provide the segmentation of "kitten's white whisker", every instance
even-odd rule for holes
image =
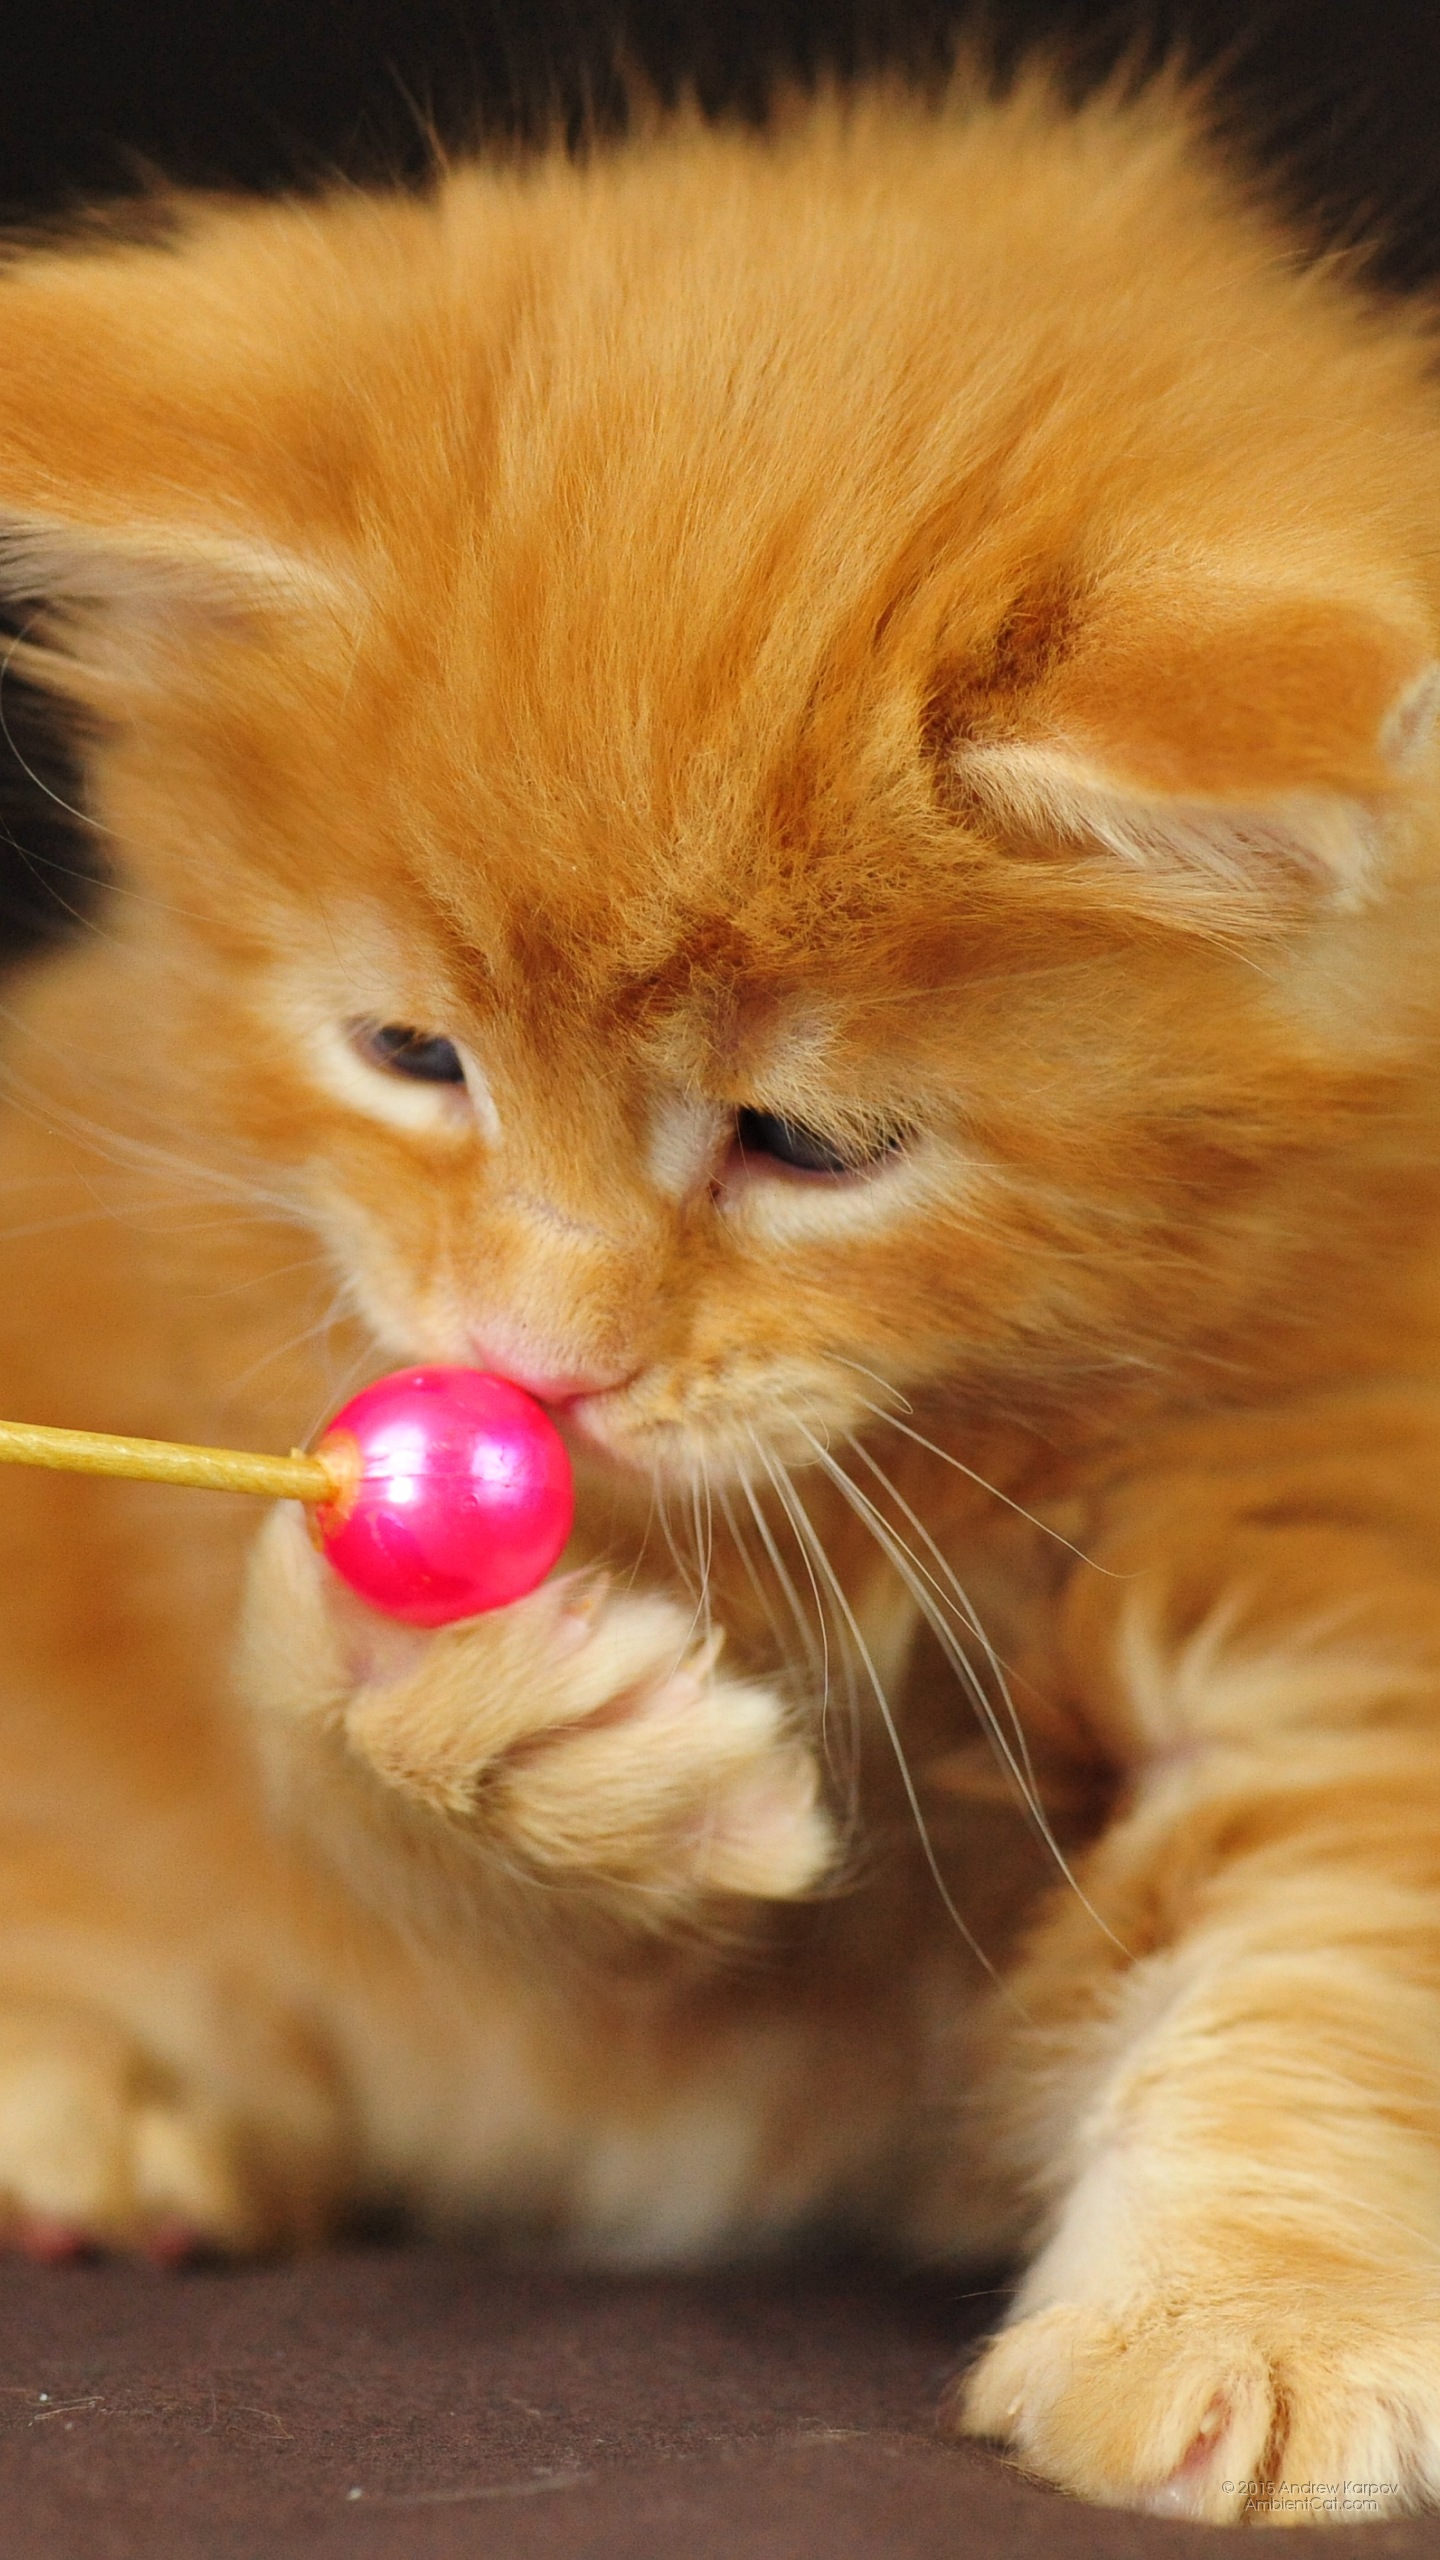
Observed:
[[[853,1435],[846,1435],[846,1444],[872,1474],[924,1544],[961,1610],[963,1621],[982,1648],[989,1669],[1010,1721],[1016,1747],[1028,1782],[1034,1787],[1034,1772],[1030,1760],[1028,1741],[1010,1687],[1007,1673],[978,1616],[978,1612],[932,1534],[869,1449]],[[944,1597],[934,1575],[915,1558],[915,1564]]]
[[[73,1212],[51,1218],[0,1228],[0,1245],[33,1239],[37,1237],[104,1223],[130,1224],[117,1213],[100,1205],[86,1210]]]
[[[799,1636],[806,1662],[813,1671],[819,1667],[819,1652],[811,1624],[757,1494],[750,1474],[746,1471],[740,1476],[740,1483],[770,1565],[785,1598]],[[821,1632],[823,1640],[823,1613],[821,1614]]]
[[[894,1415],[862,1398],[861,1403],[883,1423],[941,1460],[1095,1571],[1116,1579],[1126,1578],[1101,1564],[1057,1530],[954,1455]]]
[[[683,1554],[671,1520],[668,1502],[662,1489],[659,1498],[659,1514],[663,1536],[683,1591],[694,1603],[691,1620],[681,1650],[682,1654],[688,1652],[702,1623],[704,1607],[704,1592],[697,1588],[696,1575],[699,1565],[698,1551],[694,1560],[694,1570]]]
[[[325,1311],[319,1318],[289,1337],[271,1346],[245,1369],[227,1382],[232,1394],[239,1393],[254,1383],[268,1367],[314,1340],[322,1339],[330,1333],[339,1319],[350,1292],[350,1281],[342,1280],[333,1294]],[[368,1344],[352,1364],[352,1373],[364,1366],[373,1355]]]
[[[740,1562],[773,1637],[780,1665],[788,1675],[792,1669],[785,1629],[776,1611],[773,1599],[755,1565],[730,1498],[729,1489],[722,1483],[715,1488],[715,1494],[733,1551]]]
[[[892,1750],[925,1859],[948,1916],[979,1963],[1003,1993],[1013,1999],[992,1960],[985,1953],[956,1906],[943,1875],[889,1699],[840,1578],[806,1513],[815,1560],[831,1591],[863,1665]],[[818,1451],[821,1444],[800,1424],[805,1436]]]
[[[1031,1812],[1039,1810],[1033,1798],[1033,1777],[1017,1763],[1013,1750],[996,1722],[993,1709],[975,1666],[941,1610],[948,1605],[943,1589],[830,1452],[811,1439],[819,1462],[898,1571],[939,1637],[965,1689],[990,1731]],[[967,1604],[967,1625],[979,1633]]]
[[[11,1108],[48,1131],[59,1129],[121,1172],[136,1171],[153,1177],[162,1173],[200,1197],[218,1195],[252,1209],[266,1209],[273,1217],[314,1230],[313,1224],[298,1199],[277,1192],[253,1179],[225,1172],[220,1166],[184,1159],[152,1143],[132,1138],[85,1121],[81,1115],[65,1112],[43,1099],[37,1104],[29,1102],[12,1077],[0,1076],[0,1091]]]
[[[812,1590],[820,1642],[820,1733],[828,1764],[844,1787],[846,1820],[851,1832],[857,1827],[859,1814],[859,1701],[854,1659],[844,1627],[835,1623],[832,1636],[831,1613],[817,1579],[810,1549],[816,1533],[799,1493],[782,1461],[772,1459],[752,1432],[751,1437],[790,1529]],[[848,1724],[845,1755],[842,1764],[830,1741],[833,1654],[838,1652]]]
[[[89,812],[72,805],[50,787],[22,754],[10,726],[4,707],[4,685],[10,675],[17,650],[27,644],[27,636],[39,619],[38,613],[28,617],[11,636],[0,667],[0,730],[15,762],[26,777],[46,799],[74,821],[98,834],[110,836],[115,832]]]
[[[315,1253],[215,1289],[200,1293],[203,1303],[212,1303],[235,1297],[257,1287],[270,1285],[295,1274],[323,1267],[333,1268],[333,1258],[323,1247]]]
[[[839,1365],[846,1366],[869,1378],[881,1388],[882,1392],[892,1397],[904,1412],[913,1414],[914,1408],[909,1399],[896,1387],[882,1375],[858,1361],[838,1354],[833,1354]]]
[[[191,1176],[153,1176],[150,1197],[135,1193],[128,1185],[115,1201],[105,1198],[99,1187],[102,1177],[99,1173],[72,1168],[62,1172],[24,1175],[0,1184],[0,1200],[30,1192],[79,1190],[92,1200],[98,1213],[119,1220],[128,1220],[142,1212],[161,1211],[172,1201],[186,1202],[195,1185]],[[189,1222],[180,1232],[203,1232],[205,1222],[196,1219]],[[245,1221],[216,1219],[208,1223],[217,1228]],[[32,1116],[18,1100],[14,1105],[21,1116]],[[251,1223],[262,1223],[258,1212]]]
[[[662,1535],[674,1569],[687,1596],[693,1596],[689,1572],[677,1546],[669,1513],[668,1488],[660,1485],[657,1489],[657,1511]]]
[[[37,856],[7,827],[2,827],[0,833],[7,848],[18,857],[25,868],[54,902],[77,926],[101,939],[109,938],[103,916],[80,908],[56,886],[57,880],[73,880],[86,883],[98,891],[102,885],[98,878],[78,864],[66,864],[50,856]]]
[[[973,1703],[1028,1816],[1063,1879],[1088,1914],[1119,1951],[1129,1957],[1131,1952],[1092,1903],[1064,1854],[1046,1814],[1026,1751],[1024,1765],[1018,1758],[975,1671],[926,1582],[935,1582],[833,1456],[813,1441],[819,1461],[858,1516],[862,1518],[916,1602]]]
[[[339,1377],[329,1376],[325,1407],[313,1416],[308,1428],[301,1436],[302,1445],[309,1446],[338,1407],[344,1403],[374,1359],[374,1347],[367,1342],[351,1356]],[[330,1330],[344,1317],[353,1317],[354,1309],[345,1302],[353,1297],[350,1281],[343,1280],[336,1292],[324,1324],[316,1330],[323,1341]],[[322,1357],[329,1358],[330,1348],[327,1340]]]
[[[713,1549],[713,1515],[708,1497],[708,1485],[702,1465],[692,1478],[690,1490],[692,1521],[699,1581],[699,1600],[700,1618],[707,1650],[712,1647],[714,1635],[711,1592]],[[701,1508],[702,1492],[705,1496],[705,1517],[703,1530]]]
[[[645,1521],[633,1553],[628,1576],[623,1587],[631,1591],[635,1588],[650,1552],[653,1532],[657,1516],[658,1488],[656,1477],[652,1474],[649,1484],[649,1494]]]
[[[204,922],[204,911],[157,898],[151,889],[108,875],[97,881],[78,864],[66,864],[35,857],[6,830],[6,838],[35,877],[44,879],[44,885],[76,923],[103,939],[112,939],[102,918],[75,906],[53,889],[49,874],[83,881],[100,892],[105,901],[121,896],[147,905],[155,911]],[[65,815],[97,835],[114,839],[115,830],[86,809],[74,806],[53,790],[22,756],[4,710],[4,687],[19,647],[28,646],[27,635],[38,617],[31,615],[11,637],[0,668],[0,733],[19,767],[33,785]]]
[[[11,1062],[0,1069],[0,1091],[13,1109],[51,1134],[57,1131],[72,1137],[118,1169],[164,1175],[188,1184],[197,1191],[215,1191],[241,1200],[247,1206],[268,1206],[290,1222],[310,1223],[295,1192],[283,1193],[257,1179],[251,1159],[245,1158],[243,1173],[228,1172],[219,1164],[182,1156],[172,1146],[110,1128],[37,1086]],[[0,1020],[29,1030],[12,1009],[0,1004]],[[58,1055],[49,1042],[41,1044]]]

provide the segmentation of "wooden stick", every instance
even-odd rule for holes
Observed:
[[[219,1449],[0,1421],[0,1462],[181,1484],[260,1495],[269,1498],[296,1498],[309,1504],[334,1502],[346,1487],[346,1470],[332,1467],[321,1456],[295,1452],[288,1456]]]

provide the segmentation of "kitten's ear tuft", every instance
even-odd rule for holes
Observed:
[[[192,526],[135,522],[115,530],[0,510],[0,616],[18,635],[9,658],[29,680],[98,704],[142,693],[206,635],[241,629],[265,613],[336,609],[341,583],[299,556],[261,538]]]
[[[952,780],[1008,833],[1043,851],[1103,850],[1124,863],[1141,902],[1195,915],[1321,900],[1344,905],[1363,901],[1381,869],[1389,835],[1429,757],[1440,700],[1440,671],[1428,635],[1414,622],[1334,599],[1268,597],[1251,602],[1230,595],[1111,610],[1087,618],[1034,683],[998,702],[990,692],[973,723],[952,714],[947,741]]]

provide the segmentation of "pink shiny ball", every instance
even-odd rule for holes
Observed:
[[[314,1511],[318,1540],[329,1562],[361,1597],[386,1615],[420,1626],[438,1626],[505,1605],[533,1591],[555,1564],[570,1533],[575,1499],[568,1455],[552,1419],[530,1395],[501,1377],[466,1368],[434,1366],[396,1372],[362,1391],[334,1417],[318,1454],[349,1478],[342,1496]]]

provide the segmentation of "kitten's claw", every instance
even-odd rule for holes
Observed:
[[[816,1885],[836,1851],[813,1757],[791,1731],[782,1701],[768,1687],[721,1676],[718,1640],[696,1642],[691,1614],[663,1595],[615,1591],[603,1575],[563,1575],[508,1609],[424,1636],[385,1623],[343,1591],[314,1554],[294,1506],[279,1506],[256,1545],[241,1675],[251,1699],[296,1727],[326,1727],[393,1790],[539,1869],[598,1877],[641,1889],[656,1918],[697,1893],[787,1899]]]
[[[1440,2327],[1410,2285],[1404,2301],[1372,2297],[1343,2309],[1326,2283],[1249,2283],[1229,2264],[1106,2304],[1055,2303],[1001,2332],[956,2393],[955,2416],[962,2431],[1006,2444],[1025,2467],[1088,2500],[1196,2522],[1265,2525],[1361,2522],[1430,2503],[1440,2488]]]

